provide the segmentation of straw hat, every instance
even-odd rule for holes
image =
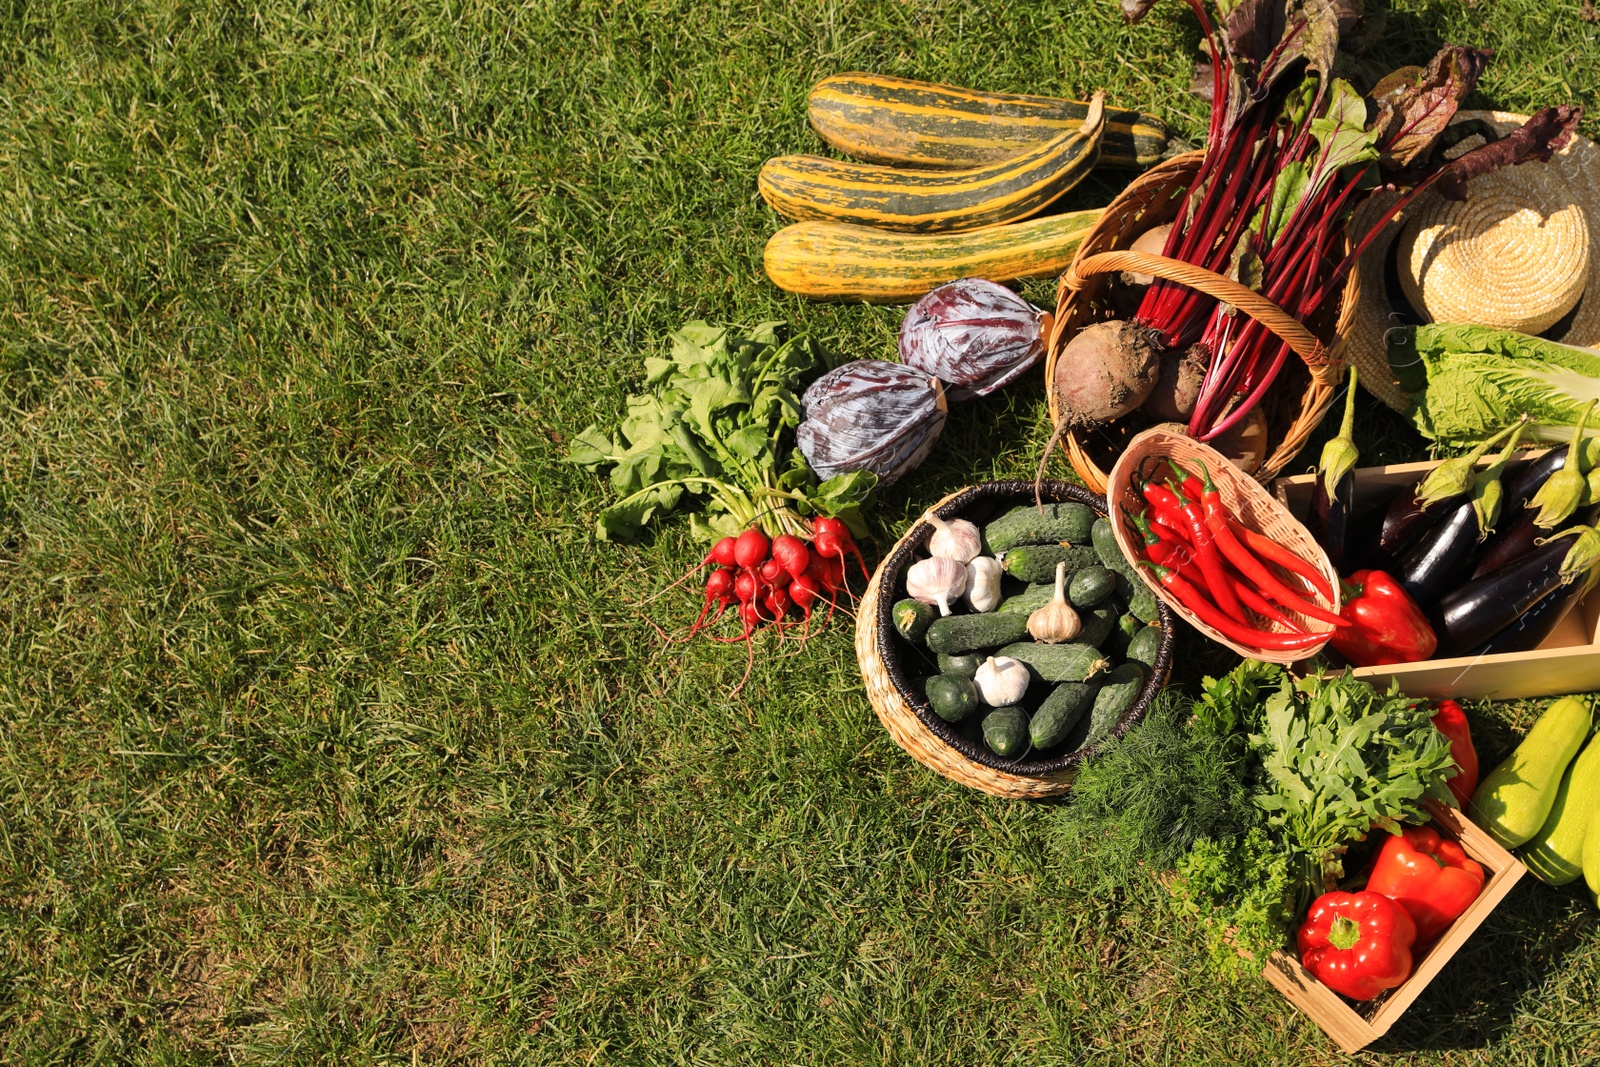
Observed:
[[[1431,321],[1472,323],[1514,330],[1582,346],[1600,346],[1600,169],[1600,147],[1576,135],[1548,164],[1533,162],[1507,168],[1471,181],[1466,202],[1452,202],[1433,192],[1425,193],[1375,239],[1353,269],[1359,283],[1360,302],[1346,342],[1346,352],[1359,368],[1361,384],[1391,407],[1402,411],[1410,401],[1390,373],[1383,336],[1389,327]],[[1357,239],[1395,202],[1399,194],[1377,193],[1356,211],[1347,232]],[[1526,116],[1491,111],[1461,111],[1452,124],[1479,122],[1502,136],[1526,122]],[[1446,153],[1453,156],[1484,143],[1476,134]]]

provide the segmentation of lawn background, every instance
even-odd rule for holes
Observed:
[[[706,643],[666,648],[632,604],[697,558],[678,516],[637,546],[596,545],[590,532],[607,484],[561,462],[566,440],[592,420],[615,421],[647,355],[683,320],[788,320],[847,357],[891,357],[898,310],[803,304],[766,284],[759,253],[777,223],[755,194],[754,174],[768,155],[821,147],[803,121],[806,90],[825,74],[859,68],[1000,89],[1084,96],[1097,87],[1198,134],[1204,110],[1183,92],[1197,36],[1178,3],[1127,29],[1110,2],[612,3],[13,1],[0,5],[0,703],[0,1059],[21,1063],[1063,1063],[1347,1062],[1263,983],[1221,984],[1204,973],[1195,930],[1151,885],[1101,893],[1054,835],[1061,807],[996,801],[931,775],[889,742],[864,701],[846,624],[794,650],[763,641],[750,683],[733,699],[744,650]],[[1582,896],[1526,881],[1368,1059],[1385,1063],[1573,1063],[1600,1058],[1600,916]],[[1444,40],[1498,51],[1473,103],[1510,109],[1600,101],[1600,33],[1592,5],[1567,0],[1427,0],[1392,4],[1375,62],[1423,61]],[[1047,428],[1039,376],[954,412],[935,458],[880,501],[881,544],[950,487],[1031,471]],[[1416,458],[1421,445],[1399,420],[1363,405],[1365,460]],[[1473,709],[1486,767],[1506,751],[1540,706]],[[1118,187],[1108,174],[1077,189],[1062,207],[1102,205]],[[688,596],[650,609],[665,624],[689,621]]]

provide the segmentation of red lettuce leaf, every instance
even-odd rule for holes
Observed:
[[[1378,111],[1372,127],[1379,137],[1379,164],[1386,171],[1406,170],[1429,153],[1456,113],[1461,100],[1471,92],[1494,52],[1453,45],[1440,49],[1426,69],[1411,67],[1399,69],[1380,81],[1371,94]]]
[[[1582,116],[1582,107],[1562,105],[1544,109],[1534,114],[1520,127],[1497,140],[1470,151],[1441,168],[1436,179],[1437,190],[1447,199],[1461,201],[1466,199],[1467,185],[1471,180],[1510,165],[1517,165],[1533,160],[1548,162],[1554,153],[1568,144]]]

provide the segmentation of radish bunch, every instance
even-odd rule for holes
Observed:
[[[689,576],[710,565],[704,586],[702,610],[684,640],[717,623],[732,607],[742,628],[737,636],[711,638],[722,642],[750,642],[755,630],[768,623],[782,631],[796,612],[808,628],[814,609],[826,599],[830,619],[841,590],[848,594],[846,579],[846,556],[853,556],[864,576],[868,575],[863,558],[844,522],[821,516],[812,521],[810,542],[788,533],[770,539],[754,526],[735,537],[722,537]]]

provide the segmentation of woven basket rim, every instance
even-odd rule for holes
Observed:
[[[933,513],[946,520],[958,517],[976,502],[997,498],[1029,503],[1034,500],[1034,482],[1014,480],[982,483],[959,490],[932,507],[907,531],[880,563],[875,579],[881,583],[872,610],[875,639],[871,648],[903,706],[935,738],[974,769],[1028,778],[1046,778],[1075,772],[1078,766],[1124,735],[1144,715],[1169,676],[1175,637],[1174,615],[1165,603],[1159,604],[1160,647],[1150,675],[1136,700],[1106,735],[1093,745],[1042,759],[998,757],[987,748],[962,736],[956,727],[935,714],[906,672],[895,644],[903,641],[893,625],[892,610],[900,591],[904,572],[935,530],[927,517]],[[1040,482],[1041,498],[1048,503],[1074,501],[1090,506],[1101,517],[1107,516],[1105,499],[1074,483],[1053,479]],[[952,777],[942,766],[933,768]],[[868,623],[865,611],[859,626]],[[967,782],[985,789],[977,780]]]

